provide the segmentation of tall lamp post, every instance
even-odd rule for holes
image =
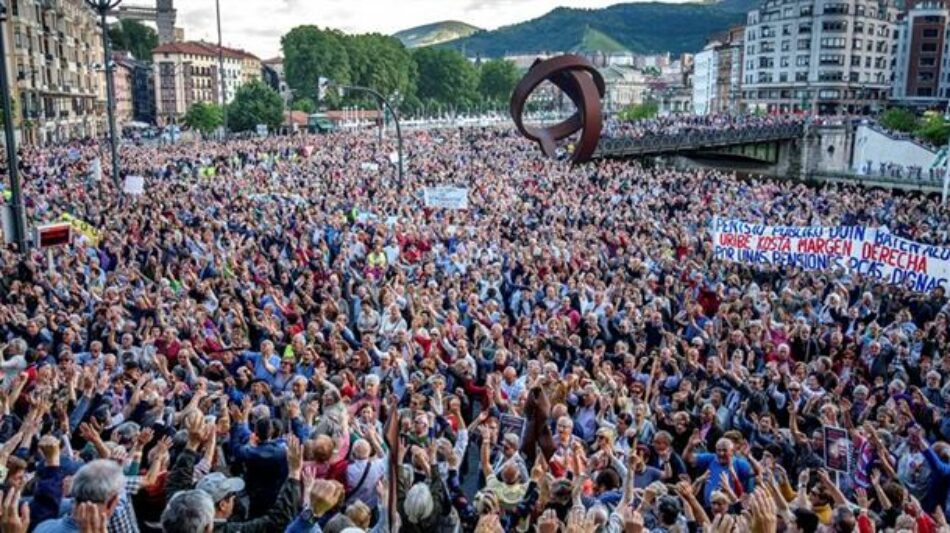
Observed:
[[[392,115],[396,130],[397,140],[398,168],[398,184],[401,189],[404,179],[403,146],[403,139],[401,133],[401,129],[398,115],[392,107],[386,97],[377,91],[368,87],[338,84],[329,81],[328,87],[335,87],[347,91],[355,91],[369,94],[378,100],[380,108],[385,108]]]
[[[114,69],[111,53],[111,45],[108,35],[108,28],[106,20],[108,13],[118,6],[122,0],[85,0],[86,4],[100,14],[104,54],[104,63],[107,92],[107,107],[112,163],[112,174],[113,182],[119,194],[121,194],[119,175],[118,142],[116,133],[115,114],[115,93],[113,77]]]
[[[220,0],[216,0],[216,13],[217,25],[218,47],[218,56],[221,97],[221,105],[223,120],[223,136],[227,138],[228,127],[227,104],[227,98],[225,74],[224,63],[224,54],[222,38]]]
[[[2,105],[7,161],[7,167],[10,179],[11,197],[11,204],[13,219],[13,237],[20,253],[26,253],[26,238],[25,211],[18,171],[18,164],[13,123],[13,110],[11,101],[8,74],[6,66],[6,49],[5,36],[3,30],[8,14],[6,0],[0,0],[0,62],[0,92],[2,92]]]

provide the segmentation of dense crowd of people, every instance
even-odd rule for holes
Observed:
[[[48,251],[0,251],[0,443],[0,524],[3,532],[316,532],[395,531],[682,532],[946,531],[950,474],[950,309],[943,286],[925,295],[856,276],[717,262],[707,228],[714,216],[778,225],[887,225],[893,233],[926,243],[949,246],[950,209],[932,198],[836,185],[813,189],[795,182],[765,181],[710,170],[679,171],[611,160],[576,166],[544,159],[530,142],[507,130],[413,131],[406,140],[405,177],[399,181],[390,157],[394,143],[366,132],[165,146],[122,146],[122,171],[145,178],[144,195],[123,194],[91,170],[100,150],[93,144],[23,149],[21,164],[30,223],[57,221],[66,213],[78,228],[71,243]],[[437,209],[424,202],[425,187],[468,187],[468,210]]]
[[[735,131],[744,131],[786,125],[799,125],[812,118],[805,115],[774,115],[770,114],[756,115],[734,114],[720,114],[696,115],[680,115],[660,116],[650,119],[630,121],[610,119],[604,131],[604,138],[623,138],[648,139],[667,136],[689,134],[717,133]]]

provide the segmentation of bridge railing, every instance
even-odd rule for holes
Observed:
[[[627,137],[601,139],[596,155],[603,157],[634,156],[694,150],[715,147],[798,138],[803,136],[805,127],[801,124],[783,124],[770,126],[762,126],[733,130],[690,132],[667,135],[651,135],[639,138]]]

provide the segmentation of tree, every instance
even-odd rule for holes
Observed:
[[[918,121],[914,112],[904,108],[896,107],[892,107],[884,112],[880,119],[880,123],[886,128],[893,131],[908,132],[914,131],[918,126]]]
[[[415,62],[409,52],[398,39],[378,34],[364,34],[360,35],[347,36],[345,40],[350,67],[350,79],[352,83],[374,89],[388,98],[398,92],[401,96],[405,97],[414,93],[418,75]]]
[[[488,61],[482,65],[480,70],[479,91],[485,100],[509,100],[513,91],[519,80],[519,73],[517,67],[513,62],[501,59],[497,59]]]
[[[152,28],[134,20],[122,20],[117,24],[112,25],[109,29],[109,36],[113,49],[130,52],[135,59],[142,61],[152,61],[152,50],[158,46],[159,42],[157,31]]]
[[[919,127],[916,129],[915,134],[919,137],[934,145],[941,145],[946,144],[950,135],[950,125],[941,114],[934,112],[928,112],[920,123]]]
[[[648,101],[640,104],[633,104],[628,106],[621,111],[619,115],[620,119],[625,121],[629,121],[649,119],[656,117],[658,112],[658,104],[653,101]]]
[[[319,100],[318,87],[319,78],[323,77],[338,83],[345,84],[351,82],[349,58],[346,45],[346,36],[337,30],[323,30],[313,25],[297,26],[282,37],[281,42],[284,58],[284,65],[287,82],[296,95]],[[332,106],[338,103],[337,95],[330,93],[327,98]]]
[[[283,102],[279,94],[267,85],[259,81],[255,80],[244,85],[239,88],[232,103],[228,107],[229,127],[235,131],[246,131],[253,130],[259,124],[266,124],[271,130],[279,127],[283,121]]]
[[[428,47],[418,49],[413,52],[419,75],[417,94],[420,99],[433,99],[440,102],[458,106],[472,103],[477,101],[478,73],[476,69],[462,54],[455,50]]]
[[[184,118],[184,123],[190,127],[203,133],[208,134],[214,131],[223,124],[224,117],[222,107],[213,103],[199,102],[195,102],[187,112]]]
[[[304,112],[308,114],[314,113],[316,109],[316,105],[312,99],[305,97],[304,98],[296,99],[291,106],[291,110]]]

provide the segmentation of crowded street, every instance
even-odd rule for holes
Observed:
[[[600,160],[580,165],[544,158],[534,144],[505,127],[411,130],[400,158],[394,136],[368,129],[235,140],[121,145],[120,181],[95,141],[20,149],[20,171],[29,227],[66,221],[73,230],[68,244],[23,252],[11,244],[0,252],[0,524],[3,532],[427,532],[654,533],[950,531],[950,308],[942,265],[950,263],[950,208],[935,196],[733,174],[722,170],[679,170],[632,160]],[[614,134],[641,138],[662,132],[717,131],[794,121],[783,118],[684,118],[611,125]],[[141,177],[141,191],[122,190],[129,176]]]

